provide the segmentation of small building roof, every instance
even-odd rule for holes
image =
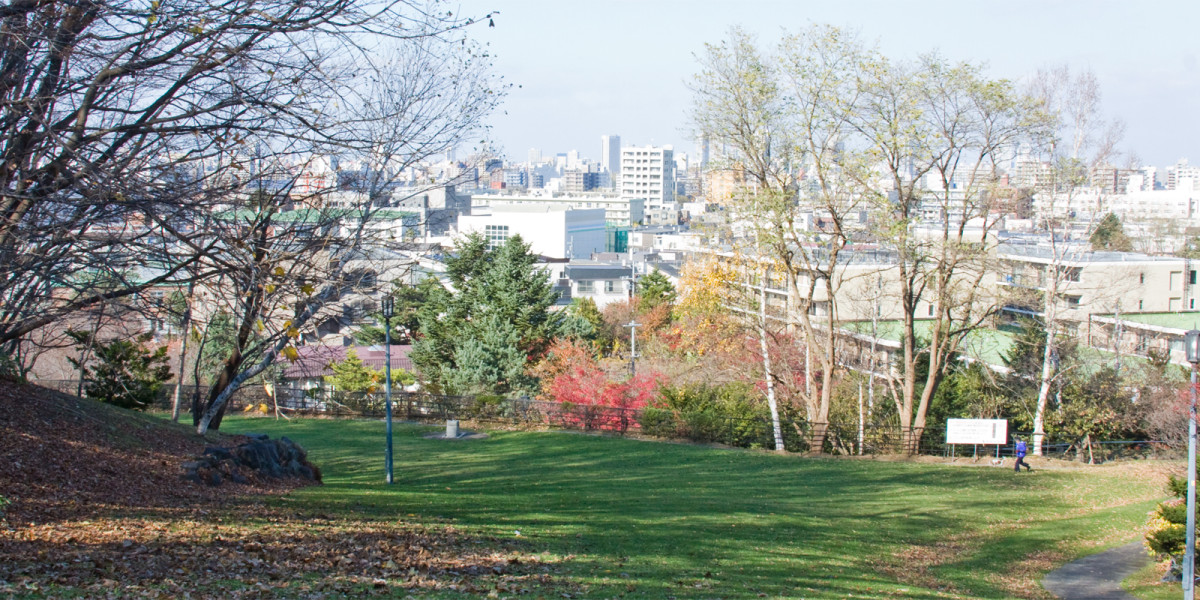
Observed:
[[[320,346],[304,346],[297,348],[300,357],[286,366],[281,376],[284,379],[314,379],[334,374],[329,365],[345,360],[349,350],[353,349],[365,365],[376,370],[382,371],[387,363],[385,349],[382,345],[368,346]],[[392,345],[391,350],[391,366],[393,370],[402,369],[411,371],[413,366],[409,356],[411,345]]]

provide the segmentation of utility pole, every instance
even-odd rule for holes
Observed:
[[[630,337],[631,335],[630,369],[630,375],[632,379],[636,374],[636,360],[637,356],[636,347],[636,328],[642,325],[631,319],[631,322],[625,325],[627,327],[631,329]]]

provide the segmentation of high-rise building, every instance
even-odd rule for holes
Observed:
[[[601,156],[601,165],[604,170],[612,174],[611,180],[615,183],[619,180],[621,147],[619,135],[603,135],[601,138],[602,147]]]
[[[564,172],[563,176],[562,191],[569,193],[578,193],[590,191],[597,188],[600,180],[598,172],[587,171],[580,169],[570,169]]]
[[[531,148],[528,153],[528,161],[531,167],[540,164],[542,161],[542,153],[540,149],[536,148]]]
[[[1186,189],[1190,190],[1197,189],[1197,183],[1200,183],[1200,167],[1190,165],[1186,158],[1182,158],[1174,165],[1167,168],[1167,176],[1166,189],[1171,190],[1182,189]],[[1187,187],[1186,183],[1191,185],[1191,187]]]
[[[673,223],[677,220],[678,212],[675,200],[675,168],[672,146],[644,146],[621,148],[620,175],[620,194],[622,198],[631,199],[641,198],[645,200],[647,220],[656,223]]]

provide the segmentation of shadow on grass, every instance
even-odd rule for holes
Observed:
[[[326,485],[294,493],[288,505],[366,518],[447,522],[491,535],[524,540],[534,550],[571,558],[566,568],[581,585],[592,586],[591,596],[634,591],[660,597],[844,597],[850,594],[920,598],[954,597],[954,591],[978,598],[1008,598],[1012,593],[991,578],[1028,553],[1051,547],[1066,537],[1095,535],[1109,513],[1081,510],[1069,492],[1084,475],[1040,473],[1038,478],[1016,478],[1006,470],[907,463],[805,458],[560,433],[493,433],[486,439],[461,443],[422,438],[431,428],[399,426],[394,434],[396,486],[383,484],[383,426],[377,422],[300,421],[288,423],[234,420],[229,429],[287,435],[305,445],[324,472]],[[1138,504],[1112,499],[1122,520],[1145,514]],[[1107,493],[1145,495],[1148,491],[1125,489]]]

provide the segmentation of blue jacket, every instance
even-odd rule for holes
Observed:
[[[1024,457],[1027,452],[1027,446],[1025,441],[1019,439],[1016,443],[1015,449],[1017,457]]]

